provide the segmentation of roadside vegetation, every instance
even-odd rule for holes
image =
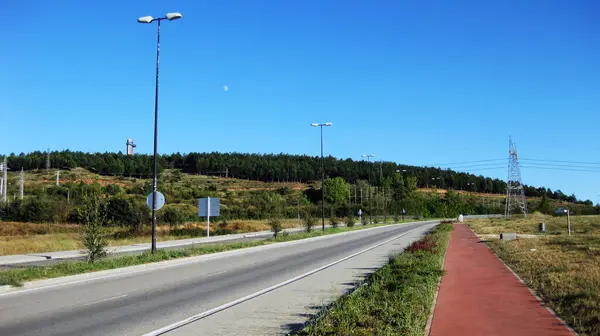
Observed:
[[[68,261],[57,264],[45,266],[34,266],[18,268],[8,268],[4,269],[0,268],[0,285],[22,286],[23,282],[78,274],[124,267],[175,259],[227,251],[245,248],[303,239],[363,229],[376,226],[375,225],[369,226],[326,228],[325,232],[318,230],[310,232],[287,233],[287,232],[277,235],[277,238],[246,242],[237,242],[201,245],[197,247],[175,250],[158,250],[153,254],[149,252],[134,256],[121,256],[96,260],[92,263],[81,261]]]
[[[572,235],[568,237],[566,217],[554,217],[537,215],[511,220],[476,220],[467,222],[476,233],[497,233],[501,230],[523,233],[537,233],[537,224],[544,221],[547,225],[548,233],[533,239],[522,239],[511,241],[501,241],[497,239],[490,239],[488,245],[496,254],[524,280],[527,286],[535,291],[552,309],[582,336],[600,335],[600,216],[571,216]]]
[[[374,273],[353,292],[341,297],[315,317],[303,330],[299,331],[298,335],[423,335],[432,306],[433,298],[443,272],[441,267],[452,229],[452,223],[442,223],[422,239],[413,243],[401,254],[391,257],[389,263]]]

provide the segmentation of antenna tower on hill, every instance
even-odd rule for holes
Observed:
[[[509,155],[508,168],[507,191],[507,195],[505,209],[505,216],[510,217],[512,211],[518,211],[523,213],[526,218],[527,214],[527,204],[524,192],[522,181],[520,168],[516,146],[513,142],[511,137],[509,137]]]

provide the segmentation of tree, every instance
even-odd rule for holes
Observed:
[[[81,238],[84,248],[85,248],[86,258],[89,263],[93,263],[97,260],[106,256],[108,243],[106,239],[107,232],[104,226],[108,224],[105,206],[101,203],[101,199],[97,195],[89,194],[84,195],[82,206],[78,210],[81,218],[83,218],[83,226],[81,234]]]
[[[541,198],[536,210],[544,214],[551,214],[553,211],[553,207],[547,195],[543,194]]]
[[[339,206],[347,204],[350,195],[348,183],[341,177],[331,178],[325,179],[324,183],[325,191],[325,201],[330,204],[335,206]]]

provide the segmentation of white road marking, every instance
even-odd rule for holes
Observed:
[[[86,306],[96,304],[103,302],[114,300],[128,296],[128,294],[125,294],[121,295],[104,299],[88,303],[87,303],[82,306]]]
[[[223,253],[236,253],[231,255],[237,255],[237,253],[251,252],[260,251],[264,249],[276,248],[286,246],[310,242],[323,239],[328,239],[342,236],[352,234],[384,228],[389,228],[395,224],[376,227],[346,232],[291,241],[271,244],[266,245],[211,254],[189,257],[195,259],[193,260],[180,262],[186,258],[164,261],[163,262],[169,264],[160,265],[156,265],[161,262],[130,266],[133,267],[145,267],[145,268],[128,272],[121,272],[104,276],[94,277],[94,273],[89,273],[79,274],[79,276],[89,276],[89,278],[51,285],[34,288],[16,290],[12,292],[0,293],[0,297],[15,295],[20,294],[65,286],[99,280],[117,277],[123,277],[138,273],[149,272],[161,269],[181,266],[222,258]],[[433,224],[428,221],[425,222],[417,222],[405,223],[408,225],[420,224],[425,225]],[[111,270],[106,271],[118,271],[119,268]],[[256,249],[249,251],[243,251],[247,249]],[[168,262],[174,262],[173,264]],[[200,258],[204,259],[198,260]]]
[[[338,260],[285,281],[235,300],[222,305],[171,324],[162,328],[147,333],[142,336],[155,336],[163,334],[216,313],[269,292],[299,280],[340,263],[361,254],[386,244],[422,228],[421,226],[382,242],[367,248]]]

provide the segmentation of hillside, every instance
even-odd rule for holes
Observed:
[[[283,217],[296,218],[300,209],[320,218],[320,183],[284,182],[270,182],[182,173],[179,169],[165,169],[159,177],[159,190],[165,194],[168,205],[158,213],[164,221],[178,223],[191,220],[199,220],[196,214],[197,199],[203,197],[221,197],[223,217],[231,219],[266,219],[277,213]],[[79,221],[76,210],[82,194],[94,190],[103,195],[123,218],[132,212],[137,221],[146,222],[148,216],[144,198],[151,192],[152,179],[101,175],[81,168],[60,171],[58,188],[56,184],[56,170],[32,170],[24,172],[24,199],[22,203],[18,198],[19,172],[11,171],[8,175],[10,201],[3,213],[6,219],[17,221],[75,223]],[[403,207],[411,215],[428,217],[435,216],[454,216],[460,213],[503,213],[505,195],[436,188],[416,188],[411,192],[410,179],[397,179],[388,184],[371,186],[372,198],[370,203],[368,184],[360,180],[355,183],[345,183],[342,199],[327,205],[327,214],[342,217],[364,208],[365,212],[372,208],[375,214],[398,214]],[[558,201],[547,201],[543,206],[546,213],[552,212],[556,207],[569,205],[576,213],[595,214],[597,209],[588,205],[576,205]],[[528,197],[529,210],[536,210],[541,201],[541,197]],[[128,223],[124,218],[115,222]],[[119,203],[122,198],[126,203]]]
[[[192,153],[184,154],[176,153],[168,155],[160,155],[158,159],[159,169],[179,169],[188,174],[217,175],[267,182],[275,181],[309,183],[319,180],[320,158],[303,155],[271,154],[207,153]],[[435,187],[441,189],[449,189],[470,191],[482,193],[505,194],[506,186],[505,181],[440,168],[408,166],[391,162],[377,162],[371,163],[349,159],[341,160],[330,156],[325,158],[324,167],[328,178],[341,177],[352,184],[360,180],[371,181],[376,185],[383,186],[386,179],[394,178],[400,170],[403,178],[414,178],[417,188]],[[49,155],[51,169],[68,169],[79,167],[104,175],[135,177],[150,177],[152,173],[152,156],[141,154],[130,156],[120,153],[94,153],[74,152],[68,151],[53,151]],[[8,165],[13,170],[23,169],[27,171],[45,168],[47,157],[46,153],[37,151],[30,153],[12,154],[8,155]],[[552,199],[582,203],[573,195],[566,195],[559,190],[555,191],[541,187],[533,187],[524,185],[526,196],[538,197],[544,195]]]

